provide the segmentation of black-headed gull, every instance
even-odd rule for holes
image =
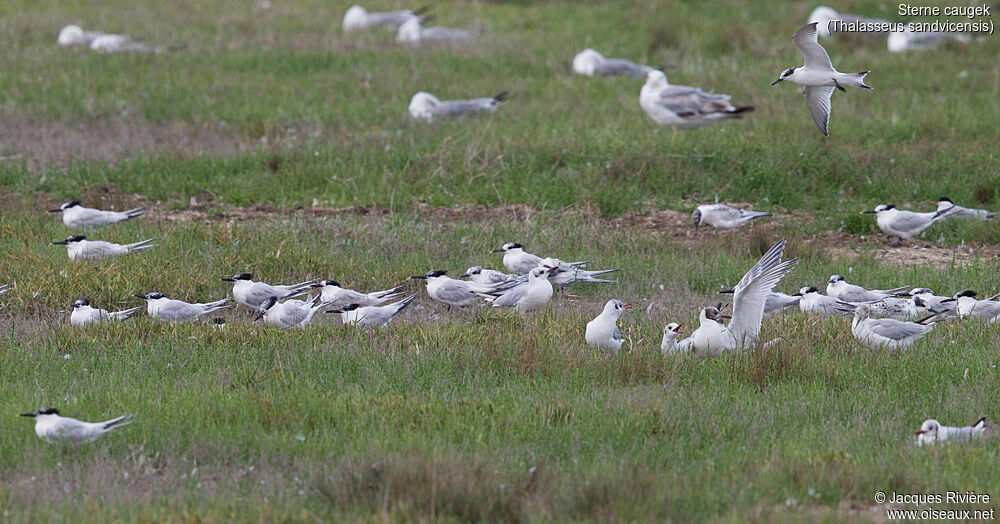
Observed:
[[[631,305],[614,298],[606,303],[600,315],[586,324],[585,338],[587,345],[618,355],[624,339],[620,330],[617,325],[618,320],[625,310],[631,309]]]
[[[985,434],[985,417],[982,417],[972,425],[963,427],[942,426],[936,419],[928,419],[923,422],[920,429],[916,433],[918,446],[930,445],[931,446],[941,442],[945,442],[949,441],[957,443],[966,443],[972,440],[980,438]]]

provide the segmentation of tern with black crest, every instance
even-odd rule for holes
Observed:
[[[240,273],[220,280],[233,283],[232,293],[236,303],[254,309],[259,308],[264,301],[272,296],[282,298],[303,294],[317,281],[311,280],[291,285],[272,285],[262,282],[252,281],[252,273]]]
[[[147,212],[141,207],[123,211],[112,211],[83,207],[80,201],[74,201],[62,203],[58,208],[49,210],[49,213],[61,213],[63,223],[68,227],[75,229],[92,229],[98,227],[122,222],[142,216]]]
[[[897,237],[898,241],[896,245],[901,246],[903,241],[918,235],[935,223],[947,216],[949,208],[935,212],[929,212],[923,213],[897,209],[895,205],[880,204],[872,210],[861,211],[862,214],[876,214],[876,225],[884,232]]]
[[[60,241],[53,241],[51,245],[66,245],[69,260],[103,259],[139,252],[156,247],[152,243],[155,239],[151,238],[139,242],[128,244],[117,244],[104,241],[97,241],[87,240],[85,235],[74,235]]]
[[[363,293],[341,287],[340,283],[334,280],[327,279],[311,285],[312,288],[318,288],[322,290],[321,297],[328,307],[336,308],[350,304],[356,304],[362,307],[379,305],[403,295],[401,286],[379,291]]]
[[[72,311],[70,317],[70,324],[75,327],[79,327],[91,324],[109,321],[118,321],[126,319],[134,315],[143,308],[140,306],[116,312],[110,312],[106,310],[92,307],[89,299],[79,299],[71,304]]]
[[[874,302],[879,301],[885,298],[899,293],[903,293],[909,290],[909,286],[887,289],[868,290],[860,286],[847,283],[843,276],[835,274],[830,277],[826,290],[828,296],[841,301],[853,303]]]
[[[137,294],[136,297],[146,300],[147,304],[147,313],[151,317],[162,321],[180,323],[193,321],[201,316],[221,310],[233,307],[233,304],[226,305],[230,298],[208,303],[189,303],[178,300],[170,299],[161,292],[151,292],[146,294]]]
[[[54,408],[41,408],[33,412],[20,414],[20,416],[34,418],[35,422],[35,432],[38,437],[50,443],[65,443],[80,444],[94,441],[99,437],[116,429],[132,424],[133,413],[102,422],[93,423],[85,422],[72,418],[60,416],[59,411]]]
[[[348,304],[338,309],[326,311],[328,313],[340,313],[343,324],[361,327],[376,327],[383,328],[401,311],[416,299],[416,293],[394,303],[381,305],[362,306],[358,304]]]
[[[946,197],[942,197],[936,201],[931,203],[936,205],[938,213],[943,213],[944,218],[955,218],[959,219],[987,221],[996,218],[997,214],[984,209],[976,209],[968,208],[956,205],[953,201]]]

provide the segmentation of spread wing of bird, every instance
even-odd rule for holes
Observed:
[[[817,70],[825,70],[834,71],[832,63],[826,51],[818,42],[817,21],[804,26],[793,35],[793,41],[805,57],[804,67]]]
[[[816,125],[825,136],[829,136],[828,128],[832,105],[832,95],[835,89],[835,86],[811,86],[804,89],[805,100]]]
[[[783,262],[781,260],[786,240],[781,239],[746,273],[735,288],[732,321],[728,327],[736,339],[737,345],[747,345],[755,343],[758,338],[766,301],[768,296],[783,276],[793,269],[798,259],[793,259]]]

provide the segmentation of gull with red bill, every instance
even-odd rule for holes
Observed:
[[[661,355],[665,356],[670,355],[689,352],[690,350],[689,344],[679,345],[677,339],[682,333],[680,329],[683,325],[671,322],[664,327],[663,336],[660,347]]]

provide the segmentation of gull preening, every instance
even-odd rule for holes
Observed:
[[[328,305],[322,301],[320,294],[313,298],[307,298],[306,300],[288,299],[283,302],[278,302],[279,296],[271,296],[262,301],[257,310],[257,315],[265,324],[279,327],[284,329],[309,325],[315,313]]]
[[[35,419],[35,432],[38,437],[50,443],[69,442],[75,444],[80,444],[90,442],[111,431],[129,425],[133,422],[129,420],[134,414],[128,414],[108,421],[93,423],[85,422],[72,418],[60,416],[58,410],[54,408],[41,408],[33,412],[19,414],[23,417],[30,417]]]
[[[909,322],[888,318],[871,318],[870,313],[870,308],[868,304],[858,304],[854,309],[854,318],[852,322],[852,333],[858,341],[872,349],[893,349],[906,348],[933,329],[933,324],[926,325],[919,322]]]
[[[379,305],[403,295],[401,286],[379,291],[365,293],[343,288],[337,281],[327,279],[311,285],[312,288],[321,288],[321,300],[329,307],[336,308],[351,304],[355,304],[361,307]]]
[[[817,315],[825,317],[836,315],[842,313],[838,307],[840,302],[837,298],[830,296],[821,294],[816,287],[809,286],[803,287],[798,292],[793,295],[800,297],[799,306],[800,310],[806,314]]]
[[[377,26],[383,26],[393,30],[397,29],[407,21],[413,19],[418,19],[421,14],[427,11],[426,7],[414,10],[401,10],[385,12],[368,12],[361,6],[357,5],[353,5],[346,12],[343,19],[342,26],[344,31],[367,28]]]
[[[724,204],[707,204],[698,206],[692,214],[692,219],[695,229],[696,236],[700,226],[705,225],[712,226],[715,231],[735,228],[748,223],[756,219],[764,217],[771,216],[771,213],[755,211],[735,209]]]
[[[860,286],[847,283],[843,276],[834,274],[829,278],[827,288],[827,295],[835,299],[846,302],[855,303],[875,302],[896,294],[908,291],[910,287],[906,286],[889,289],[884,289],[868,290]]]
[[[901,246],[903,241],[918,235],[935,223],[946,216],[947,210],[923,213],[897,209],[895,205],[880,204],[872,210],[861,211],[864,214],[876,214],[876,225],[885,233],[897,237],[898,241],[896,245]]]
[[[620,76],[639,77],[646,76],[653,68],[623,59],[613,58],[606,58],[595,50],[588,48],[575,55],[572,64],[572,69],[576,74],[588,76],[600,75],[605,76]]]
[[[311,287],[315,280],[306,281],[291,285],[272,285],[262,282],[253,282],[251,273],[242,273],[220,279],[224,281],[233,283],[232,294],[236,303],[257,310],[269,297],[285,298],[305,293]]]
[[[661,342],[660,348],[662,356],[687,352],[691,348],[688,346],[680,346],[677,340],[681,333],[680,328],[684,325],[671,322],[665,325]]]
[[[969,34],[953,32],[925,31],[915,31],[910,23],[902,24],[902,30],[890,32],[887,39],[887,50],[892,53],[896,53],[914,50],[931,49],[949,40],[964,44],[972,41],[974,37]]]
[[[808,107],[816,125],[825,136],[829,136],[828,128],[831,110],[831,100],[834,88],[846,92],[843,86],[872,89],[863,82],[869,71],[854,73],[842,73],[835,70],[827,53],[817,40],[817,22],[812,22],[793,34],[793,41],[804,56],[804,66],[785,69],[771,85],[775,85],[785,80],[804,86],[803,92]]]
[[[618,355],[624,339],[620,330],[617,325],[618,320],[625,310],[631,309],[631,305],[614,298],[606,303],[600,315],[587,323],[585,333],[586,344],[614,354]]]
[[[979,300],[977,292],[970,290],[964,290],[954,295],[954,300],[957,305],[957,311],[960,317],[965,318],[970,316],[976,318],[986,319],[992,322],[996,322],[1000,321],[1000,302],[989,300]]]
[[[735,106],[729,102],[731,96],[723,94],[711,94],[704,92],[700,88],[670,84],[662,70],[652,70],[647,75],[647,81],[641,89],[639,98],[640,106],[654,122],[660,125],[672,126],[681,129],[695,129],[724,120],[742,118],[742,113],[755,110],[753,106]]]
[[[63,223],[68,227],[76,229],[89,229],[121,222],[142,216],[147,212],[141,207],[123,211],[112,211],[83,207],[80,201],[73,201],[62,203],[58,208],[49,210],[49,213],[61,213]]]
[[[474,305],[479,303],[481,294],[491,294],[505,289],[506,285],[482,285],[467,281],[453,279],[447,276],[445,270],[432,270],[423,275],[417,275],[410,278],[427,280],[427,293],[433,299],[452,307],[465,307]]]
[[[328,310],[327,313],[339,313],[343,324],[361,327],[386,327],[395,315],[416,299],[416,293],[391,304],[362,306],[358,304],[348,304],[338,309]]]
[[[966,443],[972,440],[982,438],[985,432],[985,417],[982,417],[972,425],[963,427],[942,426],[936,419],[928,419],[923,422],[920,429],[916,432],[917,438],[917,445],[922,446],[927,445],[932,446],[940,442],[950,441],[956,443]]]
[[[847,23],[855,22],[859,22],[877,27],[887,27],[890,21],[883,19],[863,17],[859,15],[844,13],[840,13],[830,7],[824,6],[818,6],[811,13],[808,19],[807,23],[817,23],[817,32],[820,37],[827,38],[831,37],[833,32],[839,32],[836,24],[831,24],[832,21],[837,20]],[[886,31],[859,31],[867,36],[876,36],[886,34]]]
[[[136,314],[142,307],[136,307],[116,312],[110,312],[106,310],[92,307],[89,299],[79,299],[71,304],[72,311],[70,317],[70,324],[75,327],[79,327],[91,324],[114,320],[116,321],[126,319]]]
[[[226,305],[230,298],[208,303],[189,303],[178,300],[170,299],[161,292],[152,292],[145,294],[134,295],[147,301],[147,314],[151,317],[161,321],[180,323],[193,321],[201,316],[225,309],[235,307],[231,304]]]
[[[155,247],[151,242],[156,240],[152,238],[130,244],[117,244],[104,241],[90,241],[83,235],[74,235],[60,241],[53,241],[51,245],[66,245],[69,260],[101,259],[114,257],[143,251]]]
[[[536,267],[530,271],[526,282],[518,283],[515,287],[499,292],[495,295],[484,294],[483,297],[495,308],[513,308],[518,314],[527,314],[544,308],[553,295],[553,286],[549,278],[559,267],[546,268],[542,267]]]
[[[794,268],[798,259],[781,260],[786,241],[782,238],[764,254],[761,258],[742,278],[734,288],[732,320],[728,326],[724,324],[724,318],[730,318],[722,314],[720,307],[707,307],[702,309],[699,316],[699,327],[689,336],[690,342],[682,341],[689,344],[694,355],[705,357],[717,357],[725,351],[732,351],[751,347],[757,344],[767,298],[779,281]]]
[[[436,117],[458,117],[483,113],[493,113],[506,98],[508,93],[504,90],[493,97],[442,101],[430,93],[424,92],[418,92],[411,99],[408,109],[409,113],[413,119],[433,122]]]
[[[975,209],[962,207],[955,204],[948,197],[942,197],[937,201],[931,203],[937,205],[937,212],[942,213],[945,218],[951,218],[986,221],[996,218],[997,214],[984,209]]]
[[[412,17],[400,25],[397,34],[397,41],[401,43],[407,43],[414,44],[423,41],[458,41],[471,39],[473,35],[469,31],[462,29],[439,26],[427,27],[423,27],[421,17]]]

